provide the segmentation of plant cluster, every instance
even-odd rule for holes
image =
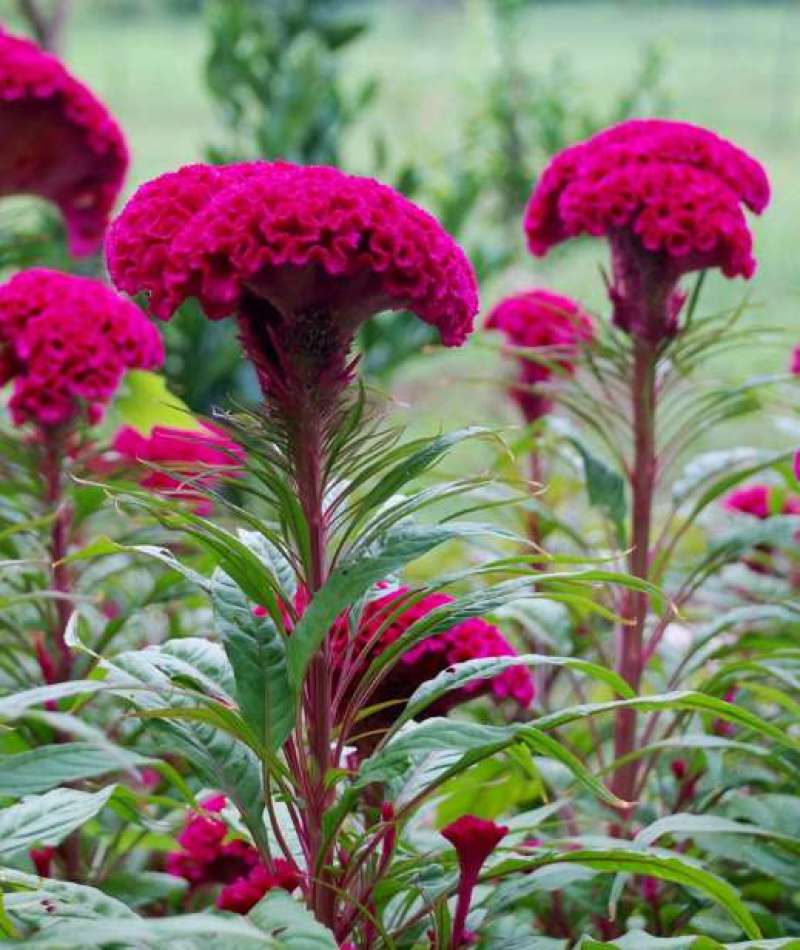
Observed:
[[[533,255],[581,236],[605,239],[609,252],[607,316],[542,287],[497,302],[478,332],[479,282],[468,256],[440,221],[395,188],[327,165],[258,160],[189,165],[142,185],[103,233],[123,180],[119,163],[97,157],[126,154],[120,132],[99,101],[49,53],[2,33],[0,75],[19,50],[33,80],[0,101],[12,162],[0,165],[0,193],[34,193],[59,207],[76,253],[102,237],[111,284],[41,267],[17,271],[0,286],[0,383],[9,384],[0,466],[0,945],[39,948],[309,948],[350,950],[791,948],[800,942],[798,677],[800,673],[800,460],[795,413],[800,350],[787,357],[787,372],[728,386],[709,371],[710,359],[758,338],[734,313],[700,314],[704,276],[751,278],[756,265],[748,214],[764,212],[771,196],[765,169],[744,150],[708,130],[677,121],[628,119],[556,154],[534,186],[521,224]],[[507,356],[501,387],[521,425],[407,436],[381,396],[363,381],[358,341],[373,322],[399,320],[402,312],[455,350],[483,330]],[[197,319],[231,325],[260,389],[257,406],[230,400],[209,418],[195,418],[156,372],[165,359],[160,333],[141,307],[163,322],[192,305]],[[701,435],[756,412],[782,419],[794,442],[778,453],[737,444],[708,452]]]

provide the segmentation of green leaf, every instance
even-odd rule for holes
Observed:
[[[533,726],[521,724],[498,727],[438,718],[432,718],[414,727],[409,727],[389,741],[387,745],[364,762],[353,784],[353,789],[361,789],[376,781],[397,788],[405,783],[408,776],[413,774],[416,782],[419,778],[418,766],[425,761],[425,785],[418,789],[415,783],[413,794],[427,793],[434,787],[473,764],[517,744],[525,746],[538,755],[550,757],[564,765],[580,784],[602,799],[616,805],[621,803],[565,747]],[[407,798],[412,792],[406,786],[402,796]]]
[[[300,690],[307,665],[324,640],[329,630],[339,615],[354,604],[370,587],[389,576],[411,561],[458,535],[458,528],[453,526],[422,526],[411,523],[400,523],[387,532],[372,548],[343,561],[331,574],[324,586],[317,592],[295,628],[288,642],[289,675],[294,688]]]
[[[0,888],[7,889],[6,905],[17,920],[36,926],[54,915],[61,918],[78,917],[84,919],[99,918],[107,920],[124,919],[135,919],[136,915],[126,904],[93,887],[50,878],[43,878],[13,869],[0,867]]]
[[[397,493],[399,489],[431,468],[454,446],[469,439],[492,435],[491,430],[478,426],[472,426],[445,434],[432,439],[419,440],[422,444],[418,450],[412,451],[417,442],[404,444],[395,451],[404,456],[401,461],[380,478],[376,484],[359,500],[352,513],[355,523]]]
[[[627,510],[624,479],[601,459],[593,454],[579,439],[570,436],[569,441],[576,449],[580,455],[583,463],[587,493],[590,504],[604,513],[617,528],[619,534],[623,531]]]
[[[699,692],[679,691],[674,693],[601,703],[573,706],[539,718],[536,726],[542,730],[554,729],[586,716],[626,708],[638,709],[647,712],[669,709],[712,715],[768,737],[779,744],[800,751],[800,742],[780,728],[759,717],[745,708]]]
[[[109,685],[99,680],[75,680],[67,682],[36,687],[0,698],[0,719],[12,720],[24,715],[27,710],[33,707],[67,698],[93,693],[110,689]]]
[[[223,638],[224,646],[236,679],[236,697],[244,718],[263,744],[273,750],[278,750],[291,732],[295,719],[297,695],[288,678],[286,641],[269,616],[255,616],[250,602],[229,576],[219,569],[213,575],[212,598],[217,627]]]
[[[110,758],[108,750],[88,742],[70,742],[59,744],[39,746],[35,749],[13,755],[0,755],[0,796],[21,797],[46,791],[66,783],[95,777],[126,768],[131,769],[153,761],[123,748],[117,748],[118,757]]]
[[[731,449],[708,451],[692,459],[685,467],[672,486],[672,499],[676,505],[680,505],[699,487],[711,478],[720,475],[729,476],[734,467],[749,463],[748,473],[752,473],[754,465],[768,465],[774,462],[775,452],[746,446]]]
[[[525,868],[534,868],[557,863],[576,864],[596,870],[602,873],[627,873],[652,876],[697,890],[726,909],[732,918],[749,937],[757,940],[761,938],[761,932],[754,918],[735,889],[725,881],[681,858],[634,851],[621,848],[605,851],[581,850],[551,855],[524,864]],[[484,880],[491,880],[496,874],[485,875]]]
[[[39,934],[26,938],[25,943],[32,950],[73,950],[77,947],[86,948],[148,948],[180,946],[181,950],[203,950],[215,938],[225,939],[224,946],[240,948],[266,948],[280,950],[281,945],[260,931],[245,918],[208,912],[160,918],[77,919],[53,920],[53,914],[47,915],[48,927]],[[0,946],[18,946],[17,942],[1,942]]]
[[[152,871],[120,871],[109,876],[103,882],[104,892],[119,899],[132,908],[144,906],[160,900],[172,900],[185,894],[189,884],[183,879],[167,873]]]
[[[338,944],[333,935],[328,929],[318,922],[306,906],[282,890],[276,889],[269,892],[250,912],[248,917],[261,930],[267,933],[276,940],[276,947],[287,950],[336,950]]]
[[[203,431],[203,424],[194,417],[188,407],[177,397],[168,390],[165,378],[155,373],[139,370],[129,370],[125,377],[120,392],[113,404],[113,410],[119,417],[122,423],[131,427],[144,436],[149,436],[153,428],[160,426],[195,431]]]
[[[766,837],[790,846],[794,852],[800,851],[800,839],[749,823],[740,822],[712,814],[704,814],[676,813],[657,820],[639,831],[633,840],[634,845],[648,847],[652,845],[661,837],[667,835],[683,839],[708,834],[745,834],[757,837]],[[609,906],[615,908],[624,887],[626,875],[619,875],[613,884],[609,899]]]
[[[88,545],[64,559],[64,563],[78,561],[91,560],[105,556],[123,553],[134,555],[140,555],[157,561],[168,568],[177,572],[202,590],[208,591],[210,587],[210,580],[182,563],[169,549],[160,546],[150,545],[125,545],[116,542],[106,536],[99,536]]]
[[[536,654],[483,658],[467,661],[453,665],[417,688],[410,698],[404,711],[392,728],[397,729],[443,695],[477,680],[492,678],[508,668],[524,665],[530,667],[549,666],[566,667],[594,678],[609,686],[620,696],[629,698],[635,695],[626,681],[609,669],[587,661],[572,657],[558,657]]]
[[[0,811],[0,857],[4,860],[25,852],[37,845],[57,845],[73,831],[79,828],[103,809],[115,791],[113,785],[94,793],[90,793],[64,788],[57,789],[25,800]]]
[[[105,661],[114,689],[147,715],[170,717],[171,712],[191,715],[198,697],[175,685],[170,675],[209,684],[211,695],[223,697],[217,706],[232,715],[233,700],[229,698],[235,689],[234,678],[223,649],[217,644],[195,638],[168,641],[163,647],[119,654],[112,663]],[[188,718],[152,722],[151,736],[161,751],[182,754],[204,783],[225,793],[236,806],[256,842],[264,846],[266,839],[262,816],[263,804],[260,760],[248,745],[212,722]]]
[[[778,832],[771,829],[710,814],[700,815],[685,813],[676,813],[657,820],[644,828],[635,835],[634,842],[646,846],[654,844],[661,836],[668,835],[683,838],[693,837],[699,834],[744,834],[771,838],[781,843],[789,845],[794,849],[800,849],[800,838]]]

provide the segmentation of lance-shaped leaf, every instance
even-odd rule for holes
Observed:
[[[369,549],[342,561],[332,573],[323,587],[317,592],[292,633],[288,645],[289,675],[295,689],[300,687],[307,666],[338,616],[346,609],[350,607],[372,586],[437,546],[459,535],[458,525],[423,526],[407,522],[396,525]]]
[[[593,678],[605,684],[622,697],[631,698],[634,694],[627,682],[611,670],[593,663],[573,657],[557,657],[539,654],[482,658],[455,664],[419,686],[411,696],[405,709],[394,725],[395,730],[445,694],[478,680],[491,678],[514,666],[538,667],[543,666],[565,667]]]
[[[25,852],[36,845],[56,845],[96,815],[105,807],[115,790],[113,785],[94,793],[65,788],[56,789],[41,795],[31,797],[0,811],[0,859],[6,860]]]
[[[318,922],[306,906],[282,890],[276,889],[269,892],[250,912],[249,919],[267,934],[275,938],[279,947],[286,950],[335,950],[339,945],[330,930]]]
[[[0,755],[0,796],[21,797],[47,791],[63,784],[149,764],[153,760],[121,748],[115,749],[115,755],[111,757],[107,749],[84,740],[44,746],[12,755]]]
[[[234,581],[219,568],[213,575],[212,600],[217,627],[222,636],[226,653],[230,661],[236,681],[236,697],[241,711],[247,723],[263,744],[273,750],[279,749],[290,733],[295,719],[297,695],[288,677],[286,641],[269,616],[256,616],[249,601]]]

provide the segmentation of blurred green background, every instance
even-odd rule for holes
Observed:
[[[441,215],[436,197],[460,173],[465,139],[479,152],[481,136],[493,134],[481,119],[491,85],[500,82],[536,109],[590,114],[601,125],[652,66],[653,97],[628,111],[650,111],[707,125],[746,148],[766,165],[774,185],[774,200],[762,219],[753,222],[760,270],[750,285],[711,275],[704,292],[706,308],[732,305],[748,294],[754,307],[747,319],[787,328],[783,343],[742,351],[719,367],[720,375],[737,376],[785,367],[788,341],[800,340],[800,279],[796,262],[800,237],[800,3],[656,2],[518,2],[498,0],[377,0],[359,3],[316,3],[329,16],[362,21],[363,32],[337,52],[338,84],[352,95],[373,80],[377,90],[341,135],[340,163],[349,171],[397,176],[407,161],[424,181],[413,197]],[[199,0],[73,0],[61,51],[73,71],[90,83],[117,115],[129,138],[134,160],[126,191],[154,175],[208,156],[209,146],[226,147],[226,134],[219,102],[212,101],[204,76],[210,41],[208,7]],[[400,399],[426,405],[449,425],[469,418],[514,418],[503,399],[495,347],[475,338],[464,357],[440,352],[423,354],[406,365],[392,387]],[[606,258],[602,242],[575,242],[540,262],[524,253],[518,209],[499,222],[511,257],[482,281],[485,309],[507,292],[540,283],[571,294],[602,313],[605,299],[598,269]],[[0,0],[4,20],[14,28],[22,28],[15,0]],[[480,212],[464,232],[482,241]],[[487,239],[490,249],[499,218],[496,206]],[[463,385],[488,380],[465,400]],[[555,116],[561,130],[573,131],[569,118]],[[285,0],[261,0],[261,7],[277,9]],[[550,121],[538,116],[535,135]],[[458,211],[458,193],[446,199]],[[544,161],[537,144],[534,165]]]

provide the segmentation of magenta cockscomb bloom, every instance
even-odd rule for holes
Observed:
[[[492,310],[485,324],[486,329],[495,329],[502,332],[519,363],[520,371],[517,383],[510,388],[510,393],[521,409],[527,422],[531,422],[548,413],[552,407],[552,402],[545,394],[535,391],[536,384],[547,382],[557,370],[565,374],[574,373],[574,361],[581,346],[590,342],[594,337],[594,325],[592,319],[576,301],[544,289],[534,289],[507,297]]]
[[[0,138],[4,142],[0,157],[0,196],[31,193],[57,204],[65,220],[71,252],[76,255],[92,253],[99,247],[109,220],[109,215],[122,185],[128,163],[127,147],[120,129],[107,110],[84,85],[70,74],[56,57],[41,50],[29,40],[13,36],[0,28]]]
[[[155,327],[137,307],[97,280],[37,268],[18,273],[0,288],[0,386],[13,381],[14,387],[9,406],[15,425],[31,422],[45,428],[67,425],[85,411],[90,421],[97,422],[128,368],[155,369],[163,363],[164,354],[161,338]]]
[[[525,230],[531,252],[542,257],[556,244],[578,235],[607,236],[612,251],[614,320],[624,330],[657,342],[675,332],[683,297],[676,290],[679,277],[692,271],[718,267],[728,277],[751,277],[756,265],[752,250],[752,237],[741,205],[761,214],[770,199],[769,181],[762,166],[742,150],[708,130],[687,123],[653,119],[625,121],[559,153],[551,162],[534,190],[525,215]]]
[[[237,317],[245,347],[257,367],[264,390],[277,397],[297,383],[318,389],[328,383],[335,387],[349,378],[348,353],[355,331],[371,314],[388,309],[408,309],[437,328],[446,346],[462,345],[471,330],[478,303],[475,275],[462,251],[431,216],[385,185],[326,167],[302,167],[282,162],[257,162],[219,167],[193,165],[159,178],[140,188],[111,228],[107,245],[110,272],[117,287],[130,293],[147,292],[153,313],[166,320],[186,298],[196,297],[208,318]]]
[[[169,853],[166,858],[166,869],[170,874],[185,879],[192,890],[222,884],[217,899],[217,907],[239,913],[246,913],[270,890],[278,887],[290,891],[303,884],[303,876],[294,865],[283,859],[273,860],[271,871],[264,864],[256,848],[244,840],[230,837],[231,831],[227,823],[219,814],[227,803],[225,796],[218,795],[202,801],[200,810],[189,815],[178,837],[181,850]]]
[[[789,370],[792,374],[800,376],[800,344],[794,348],[790,361]]]
[[[397,718],[405,702],[418,686],[457,663],[475,659],[516,655],[516,651],[495,626],[480,618],[471,618],[443,632],[429,636],[404,653],[368,700],[371,705],[393,703],[377,716],[381,724],[389,724]],[[428,594],[415,603],[398,609],[397,601],[410,593],[407,587],[398,587],[370,601],[363,610],[356,635],[352,635],[345,620],[338,621],[331,633],[331,651],[337,677],[354,670],[357,680],[372,661],[403,635],[412,625],[440,607],[453,602],[453,597],[442,593]],[[529,670],[523,666],[514,666],[489,679],[478,679],[446,694],[422,712],[421,717],[440,715],[460,704],[487,693],[498,703],[508,699],[527,709],[536,693]]]
[[[130,463],[143,463],[146,467],[139,481],[142,486],[164,495],[191,501],[197,513],[206,514],[212,510],[212,504],[202,493],[203,489],[214,489],[224,476],[230,477],[239,474],[244,460],[244,452],[222,429],[206,423],[201,430],[186,430],[160,426],[155,426],[147,436],[128,426],[121,428],[113,440],[112,449]]]
[[[515,656],[516,652],[497,627],[480,618],[470,618],[444,631],[427,637],[401,655],[369,699],[368,705],[388,705],[369,719],[370,726],[382,731],[393,723],[416,688],[454,664],[481,658]],[[370,664],[417,622],[438,608],[453,602],[454,597],[441,593],[432,593],[404,606],[398,602],[410,593],[410,589],[402,586],[389,589],[389,584],[380,584],[381,593],[364,605],[355,634],[345,617],[339,617],[330,631],[331,654],[335,681],[341,683],[343,676],[347,681],[345,692],[348,696],[354,685],[359,683]],[[441,715],[458,705],[487,694],[497,703],[510,700],[523,708],[529,707],[536,694],[530,671],[521,665],[511,667],[491,678],[475,680],[446,694],[421,712],[419,718]],[[308,593],[302,590],[296,595],[294,607],[297,616],[301,616],[309,602]],[[256,616],[265,616],[266,609],[257,605],[253,610]],[[285,621],[290,630],[292,625],[288,614]]]
[[[776,506],[777,496],[770,486],[762,484],[756,484],[737,489],[728,494],[722,503],[725,509],[749,515],[761,519],[765,519],[775,514],[792,515],[800,514],[800,496],[791,495],[780,500],[780,504]]]
[[[483,865],[489,856],[508,833],[510,828],[470,815],[465,815],[445,827],[440,833],[454,846],[458,857],[460,873],[456,911],[454,915],[451,944],[453,948],[459,948],[467,943],[466,919],[469,911],[473,892]]]

